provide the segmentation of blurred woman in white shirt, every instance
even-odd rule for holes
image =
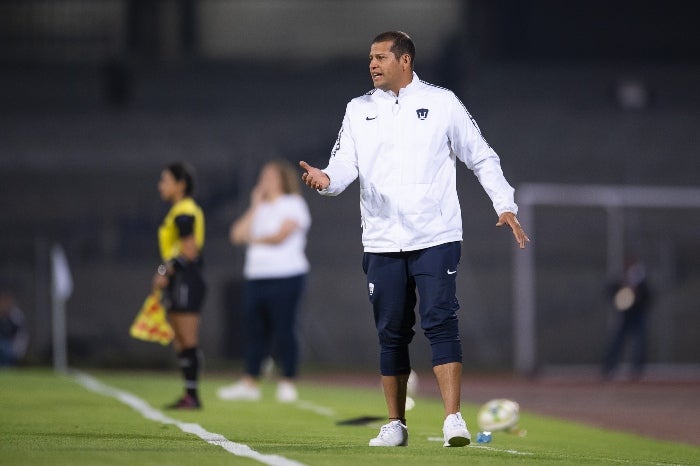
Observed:
[[[305,253],[306,237],[311,221],[308,207],[300,193],[299,178],[295,168],[286,160],[276,160],[266,164],[261,171],[258,182],[252,191],[250,206],[231,226],[230,239],[233,245],[246,245],[244,270],[245,286],[244,306],[246,335],[245,350],[245,373],[237,383],[218,389],[219,398],[227,400],[260,400],[261,394],[258,384],[264,360],[270,355],[280,368],[280,378],[277,389],[277,400],[283,402],[293,402],[298,396],[294,381],[298,374],[299,356],[296,321],[309,267]]]

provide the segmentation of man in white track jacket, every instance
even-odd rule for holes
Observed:
[[[420,298],[421,326],[431,345],[433,366],[445,407],[444,446],[462,446],[470,444],[470,435],[459,411],[462,364],[462,353],[457,321],[456,274],[461,254],[462,228],[461,212],[456,189],[456,159],[461,160],[473,171],[492,201],[499,218],[497,226],[509,225],[521,249],[529,239],[517,220],[513,189],[504,178],[497,155],[484,139],[470,114],[453,92],[421,81],[413,70],[415,47],[408,35],[397,30],[378,35],[371,44],[369,69],[375,89],[349,102],[328,166],[323,171],[302,161],[303,181],[323,195],[338,195],[359,176],[360,181],[364,255],[363,268],[367,276],[368,295],[373,307],[381,350],[379,366],[390,420],[370,442],[370,446],[404,446],[409,443],[405,413],[406,385],[411,369],[408,348],[414,334],[416,289]]]

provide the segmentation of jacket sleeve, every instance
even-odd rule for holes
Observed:
[[[348,104],[341,128],[334,146],[332,150],[328,165],[323,171],[330,179],[330,185],[326,189],[317,191],[322,195],[334,196],[343,192],[358,176],[358,164],[356,150],[349,118],[350,104]]]
[[[463,104],[456,96],[452,95],[450,106],[450,124],[448,136],[456,156],[472,170],[492,202],[498,216],[507,211],[517,214],[518,208],[514,200],[514,190],[506,180],[502,171],[499,158],[495,151],[491,148],[482,135],[478,126]]]

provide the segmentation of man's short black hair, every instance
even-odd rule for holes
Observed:
[[[415,56],[415,47],[413,41],[407,33],[400,31],[388,31],[380,34],[373,39],[372,44],[380,42],[392,41],[393,45],[390,50],[395,56],[398,59],[405,54],[409,55],[411,59],[411,67],[413,67]]]

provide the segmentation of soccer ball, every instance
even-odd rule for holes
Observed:
[[[415,406],[415,401],[413,396],[415,396],[418,390],[418,385],[419,383],[418,376],[415,371],[411,370],[408,380],[407,385],[407,393],[405,409],[407,410],[412,410]]]
[[[410,411],[411,410],[415,407],[415,401],[412,397],[408,396],[406,398],[405,409],[406,411]]]
[[[418,392],[419,380],[417,373],[413,370],[411,370],[407,383],[407,394],[411,396],[415,396]]]
[[[479,426],[482,431],[492,431],[509,430],[515,427],[519,418],[519,404],[514,401],[506,399],[493,399],[484,404],[479,411],[477,421]]]

